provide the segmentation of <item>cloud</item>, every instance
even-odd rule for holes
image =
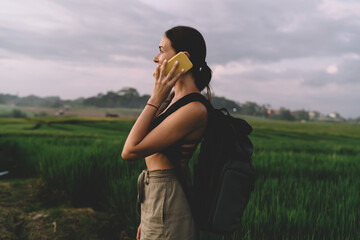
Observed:
[[[326,68],[326,72],[330,74],[336,74],[338,72],[338,68],[337,65],[331,65]]]
[[[360,74],[360,56],[354,54],[344,56],[338,60],[338,62],[327,67],[326,69],[322,70],[304,72],[304,84],[307,85],[316,87],[317,86],[322,86],[328,84],[334,84],[339,86],[344,85],[350,85],[350,87],[356,85],[360,85],[360,82],[358,77]]]
[[[266,62],[277,61],[283,59],[303,58],[308,56],[327,57],[337,56],[347,51],[359,51],[359,43],[360,28],[358,22],[353,19],[343,19],[335,20],[330,18],[318,9],[320,1],[278,1],[274,2],[254,1],[248,2],[240,1],[233,4],[228,4],[226,19],[213,18],[217,25],[224,26],[222,30],[220,26],[210,30],[210,46],[215,45],[214,50],[210,55],[218,63],[219,59],[224,62],[235,60],[240,60],[249,59],[253,61]]]
[[[116,64],[110,65],[106,64],[100,65],[96,63],[85,63],[74,61],[44,60],[36,59],[20,56],[14,56],[10,59],[0,59],[0,66],[2,70],[2,81],[0,81],[0,89],[7,89],[7,93],[18,94],[22,96],[33,94],[41,96],[58,96],[61,92],[61,97],[67,99],[74,99],[80,97],[88,97],[96,95],[100,92],[114,91],[119,90],[126,86],[134,87],[140,90],[141,94],[145,94],[144,89],[152,89],[153,83],[153,78],[151,76],[153,68],[153,63],[140,59],[129,59],[135,61],[144,67],[140,69],[136,66]],[[120,56],[116,56],[119,63],[124,59]],[[19,78],[19,73],[25,77]],[[143,80],[148,78],[148,82]]]
[[[360,17],[360,3],[356,1],[349,1],[343,2],[345,1],[329,0],[325,0],[318,6],[318,10],[319,10],[327,15],[327,17],[332,18],[337,20],[339,19],[353,17]]]
[[[151,75],[155,65],[152,60],[157,51],[157,46],[164,32],[175,25],[190,25],[200,30],[206,39],[208,51],[207,62],[214,72],[213,85],[216,94],[226,96],[242,102],[248,100],[280,106],[302,108],[316,107],[321,111],[327,111],[338,105],[338,111],[346,116],[356,116],[360,114],[357,103],[359,99],[355,90],[359,90],[359,81],[360,23],[359,2],[353,1],[319,0],[295,0],[290,2],[285,0],[268,1],[208,0],[191,1],[159,0],[106,0],[102,1],[56,0],[40,0],[30,3],[25,0],[0,2],[0,68],[1,88],[3,92],[44,95],[59,95],[66,98],[94,95],[98,93],[129,86],[138,88],[141,93],[151,93],[153,79]]]
[[[355,29],[356,21],[349,19],[341,19],[335,20],[328,17],[329,13],[324,6],[331,4],[327,1],[277,1],[276,4],[262,1],[198,1],[192,2],[191,8],[185,3],[171,0],[167,1],[134,1],[126,0],[121,2],[110,0],[100,2],[92,0],[84,2],[78,1],[41,1],[37,3],[38,8],[30,7],[26,0],[13,2],[9,5],[4,4],[0,34],[3,40],[3,47],[19,52],[51,58],[64,58],[99,61],[106,61],[110,53],[152,57],[154,53],[154,43],[158,43],[164,31],[170,27],[179,24],[192,25],[199,28],[203,33],[208,42],[209,62],[218,63],[248,59],[253,61],[268,62],[310,56],[328,57],[337,55],[349,49],[359,49],[358,43],[360,33],[359,26]],[[345,2],[341,6],[347,6]]]
[[[157,45],[165,29],[162,21],[166,15],[161,15],[136,1],[113,1],[88,1],[84,2],[78,1],[41,1],[37,4],[43,7],[38,9],[28,6],[27,1],[17,1],[8,5],[3,3],[3,14],[0,20],[4,20],[0,26],[0,36],[2,40],[1,48],[33,57],[40,58],[87,61],[112,61],[107,57],[112,54],[118,54],[141,57],[145,56],[152,57],[157,49]],[[23,15],[27,8],[29,8],[28,14]]]

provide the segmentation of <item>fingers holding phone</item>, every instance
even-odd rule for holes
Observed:
[[[180,52],[173,57],[167,62],[166,63],[164,62],[160,65],[159,66],[160,69],[164,69],[166,74],[168,74],[176,62],[178,62],[179,66],[179,68],[175,71],[175,75],[180,72],[181,69],[184,69],[184,73],[185,73],[192,68],[193,65],[187,56],[184,52]],[[156,69],[153,73],[154,78],[155,77]]]
[[[161,67],[160,68],[160,73],[159,78],[170,81],[175,77],[180,74],[184,72],[184,69],[180,69],[178,60],[176,61],[172,64],[165,59]]]
[[[175,63],[167,75],[169,85],[172,87],[174,86],[176,82],[184,72],[184,68],[180,69],[178,60]]]
[[[161,69],[158,65],[155,71],[155,81],[153,91],[151,98],[151,103],[157,105],[155,106],[160,106],[165,100],[168,96],[171,90],[175,84],[178,79],[180,78],[184,71],[185,70],[181,69],[176,73],[179,66],[179,63],[176,61],[168,73],[166,73],[166,65],[168,64],[166,60],[162,63]]]

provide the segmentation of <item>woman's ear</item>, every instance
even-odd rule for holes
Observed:
[[[184,51],[185,55],[190,59],[190,54],[186,51]]]

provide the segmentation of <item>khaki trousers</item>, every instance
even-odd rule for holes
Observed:
[[[178,180],[174,169],[168,169],[164,170],[156,170],[150,171],[144,170],[140,175],[138,179],[138,209],[141,213],[141,240],[193,240],[197,239],[197,232],[188,202],[181,186]]]

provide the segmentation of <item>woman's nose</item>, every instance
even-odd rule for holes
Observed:
[[[154,62],[157,63],[159,62],[158,56],[160,55],[158,53],[153,59]]]

